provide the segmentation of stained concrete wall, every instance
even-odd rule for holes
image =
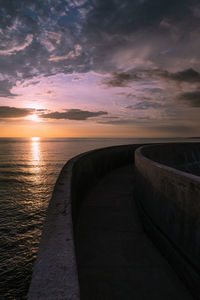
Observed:
[[[92,151],[80,155],[70,160],[63,168],[56,183],[52,197],[49,204],[37,258],[35,264],[28,296],[28,300],[41,300],[39,299],[53,300],[57,299],[62,300],[76,300],[80,299],[79,287],[76,262],[74,240],[74,229],[78,215],[80,205],[89,189],[101,178],[110,171],[116,168],[127,164],[134,163],[134,151],[139,145],[129,145],[127,146],[119,146],[106,148]]]
[[[190,166],[195,164],[198,165],[199,150],[200,148],[199,144],[181,145],[172,144],[170,145],[157,145],[145,146],[136,150],[135,155],[135,163],[138,181],[137,188],[137,197],[139,210],[147,232],[167,258],[181,278],[183,279],[196,299],[200,299],[200,203],[200,177],[183,171],[185,165],[188,172]],[[174,166],[179,169],[172,168]]]

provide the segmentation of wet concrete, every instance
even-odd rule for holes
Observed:
[[[123,300],[135,299],[140,300],[150,299],[159,300],[192,299],[190,294],[167,261],[160,253],[144,231],[138,213],[135,201],[133,197],[134,179],[134,165],[129,165],[111,172],[107,175],[95,186],[91,190],[85,199],[80,208],[78,223],[75,236],[78,272],[80,287],[80,294],[82,300],[108,299]]]

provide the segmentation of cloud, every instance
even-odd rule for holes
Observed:
[[[178,21],[185,17],[185,19],[193,15],[188,6],[196,2],[192,0],[173,0],[165,0],[161,2],[156,1],[156,5],[151,0],[139,1],[132,0],[120,1],[106,0],[108,1],[96,0],[95,3],[95,7],[91,11],[88,17],[88,26],[92,29],[90,30],[95,30],[96,28],[108,31],[114,33],[118,32],[121,33],[136,31],[141,28],[147,28],[159,25],[162,19],[169,19],[170,17],[171,22]]]
[[[135,69],[129,70],[125,72],[116,72],[112,74],[101,82],[109,87],[127,87],[130,83],[139,81],[142,82],[147,81],[152,82],[153,80],[168,81],[183,82],[192,83],[196,83],[200,82],[200,73],[193,69],[192,68],[176,72],[171,72],[164,70],[159,69],[155,68],[157,69]],[[152,93],[158,93],[163,92],[163,90],[159,88],[150,88],[145,90],[147,91],[147,90]],[[132,93],[127,93],[127,98],[131,98],[132,97]]]
[[[1,119],[6,118],[18,118],[25,117],[31,114],[32,112],[33,114],[34,109],[24,108],[19,108],[7,106],[0,106],[0,117]]]
[[[196,82],[200,82],[200,73],[191,68],[178,72],[172,73],[165,71],[167,72],[162,72],[160,73],[162,77],[172,80],[182,82],[189,82],[193,83]]]
[[[187,92],[180,94],[177,96],[177,99],[185,103],[190,106],[195,107],[200,107],[200,90],[196,90],[198,91]]]
[[[70,109],[65,112],[54,112],[46,114],[41,115],[42,118],[55,119],[60,119],[77,120],[87,120],[88,118],[101,116],[107,114],[107,112],[103,111],[92,112],[90,111],[86,111],[78,109]]]
[[[195,31],[198,26],[198,20],[193,18],[193,13],[190,6],[197,6],[195,0],[156,1],[148,0],[143,1],[131,0],[127,0],[122,2],[110,0],[104,1],[100,0],[96,0],[95,5],[90,11],[87,16],[86,22],[83,28],[83,32],[93,56],[94,56],[93,65],[95,68],[103,71],[113,68],[113,70],[118,68],[125,69],[126,62],[126,68],[132,68],[139,64],[146,68],[148,63],[163,69],[173,67],[177,69],[181,67],[180,61],[189,64],[188,58],[200,56],[197,49],[193,47],[196,42],[190,39],[190,34]],[[159,25],[164,24],[164,20],[169,27]],[[117,56],[117,61],[112,59]]]
[[[54,94],[54,91],[50,90],[49,90],[45,93],[48,94]]]
[[[83,64],[78,57],[81,56],[82,46],[79,42],[80,37],[76,36],[74,30],[76,26],[80,22],[78,10],[85,2],[77,0],[72,9],[69,8],[69,1],[56,1],[50,0],[41,4],[41,1],[37,0],[34,1],[30,0],[26,2],[22,0],[19,1],[9,1],[2,6],[0,21],[1,34],[0,59],[0,69],[2,75],[7,76],[14,86],[16,81],[23,82],[34,77],[39,75],[50,76],[59,73],[73,73],[76,68],[79,69],[81,63],[83,69]],[[59,22],[63,14],[70,20],[69,15],[70,10],[75,15],[75,26],[71,26],[70,21],[69,24],[63,25]],[[74,59],[73,66],[69,67],[66,59]],[[78,62],[75,61],[78,58]],[[56,70],[55,68],[56,61]]]
[[[200,5],[196,5],[196,6],[191,7],[191,9],[193,13],[196,18],[200,18]]]
[[[124,96],[129,99],[129,98],[132,99],[133,99],[137,97],[136,95],[132,93],[120,92],[121,93],[117,93],[119,94],[117,95]]]
[[[134,119],[117,119],[115,120],[111,119],[111,120],[102,121],[98,121],[99,124],[103,124],[118,125],[122,125],[137,124],[138,122],[138,121]]]
[[[33,36],[32,34],[28,34],[25,38],[24,42],[20,44],[16,44],[18,43],[15,41],[11,44],[9,48],[1,50],[0,51],[0,55],[12,55],[19,51],[22,51],[23,50],[31,44],[33,40]]]
[[[161,125],[159,124],[156,126],[152,126],[148,129],[153,129],[155,131],[165,133],[176,134],[181,135],[185,133],[185,134],[189,134],[193,132],[193,129],[190,127],[185,125],[179,124],[170,125],[172,124]]]
[[[155,94],[159,94],[164,92],[164,90],[160,88],[145,88],[145,92]]]
[[[50,56],[49,61],[53,61],[56,62],[69,59],[72,59],[80,55],[81,53],[82,47],[79,45],[75,45],[75,49],[71,51],[66,55],[60,56]]]
[[[133,105],[130,105],[125,108],[127,108],[133,110],[144,110],[153,108],[154,109],[158,109],[163,108],[163,105],[157,102],[147,101],[141,101],[143,102],[139,102]]]
[[[18,95],[11,93],[12,83],[11,83],[7,80],[4,80],[0,81],[0,97],[13,97]]]
[[[126,87],[128,83],[139,80],[139,78],[135,73],[129,72],[115,72],[108,78],[103,80],[102,83],[108,86],[109,87]]]
[[[40,83],[40,82],[38,79],[37,81],[33,81],[27,82],[27,83],[23,85],[23,87],[27,87],[31,85],[36,85]]]
[[[199,82],[200,58],[199,45],[200,41],[199,26],[199,5],[196,0],[169,0],[157,1],[147,0],[143,1],[137,0],[127,0],[123,1],[115,0],[87,0],[72,0],[68,1],[62,0],[55,1],[51,0],[45,1],[35,0],[3,1],[0,23],[1,46],[0,51],[0,67],[1,73],[9,78],[9,82],[14,86],[16,81],[23,82],[38,76],[49,76],[57,74],[82,73],[93,71],[103,74],[112,74],[103,83],[109,87],[125,87],[130,86],[132,82],[140,82],[158,80],[168,80],[180,82]],[[5,97],[12,95],[4,93]]]

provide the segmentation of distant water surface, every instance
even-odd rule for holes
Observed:
[[[0,233],[1,237],[0,262],[0,300],[26,299],[27,290],[30,282],[33,263],[36,257],[44,219],[49,200],[55,183],[59,173],[64,164],[72,157],[78,154],[92,149],[115,145],[157,142],[163,142],[176,141],[176,139],[82,139],[62,138],[58,139],[32,139],[0,138]]]

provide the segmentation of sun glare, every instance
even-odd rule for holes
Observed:
[[[31,141],[34,142],[38,142],[40,139],[40,137],[31,137]]]
[[[26,119],[32,121],[36,122],[40,122],[41,120],[38,116],[37,114],[33,114],[28,116],[27,115]]]

